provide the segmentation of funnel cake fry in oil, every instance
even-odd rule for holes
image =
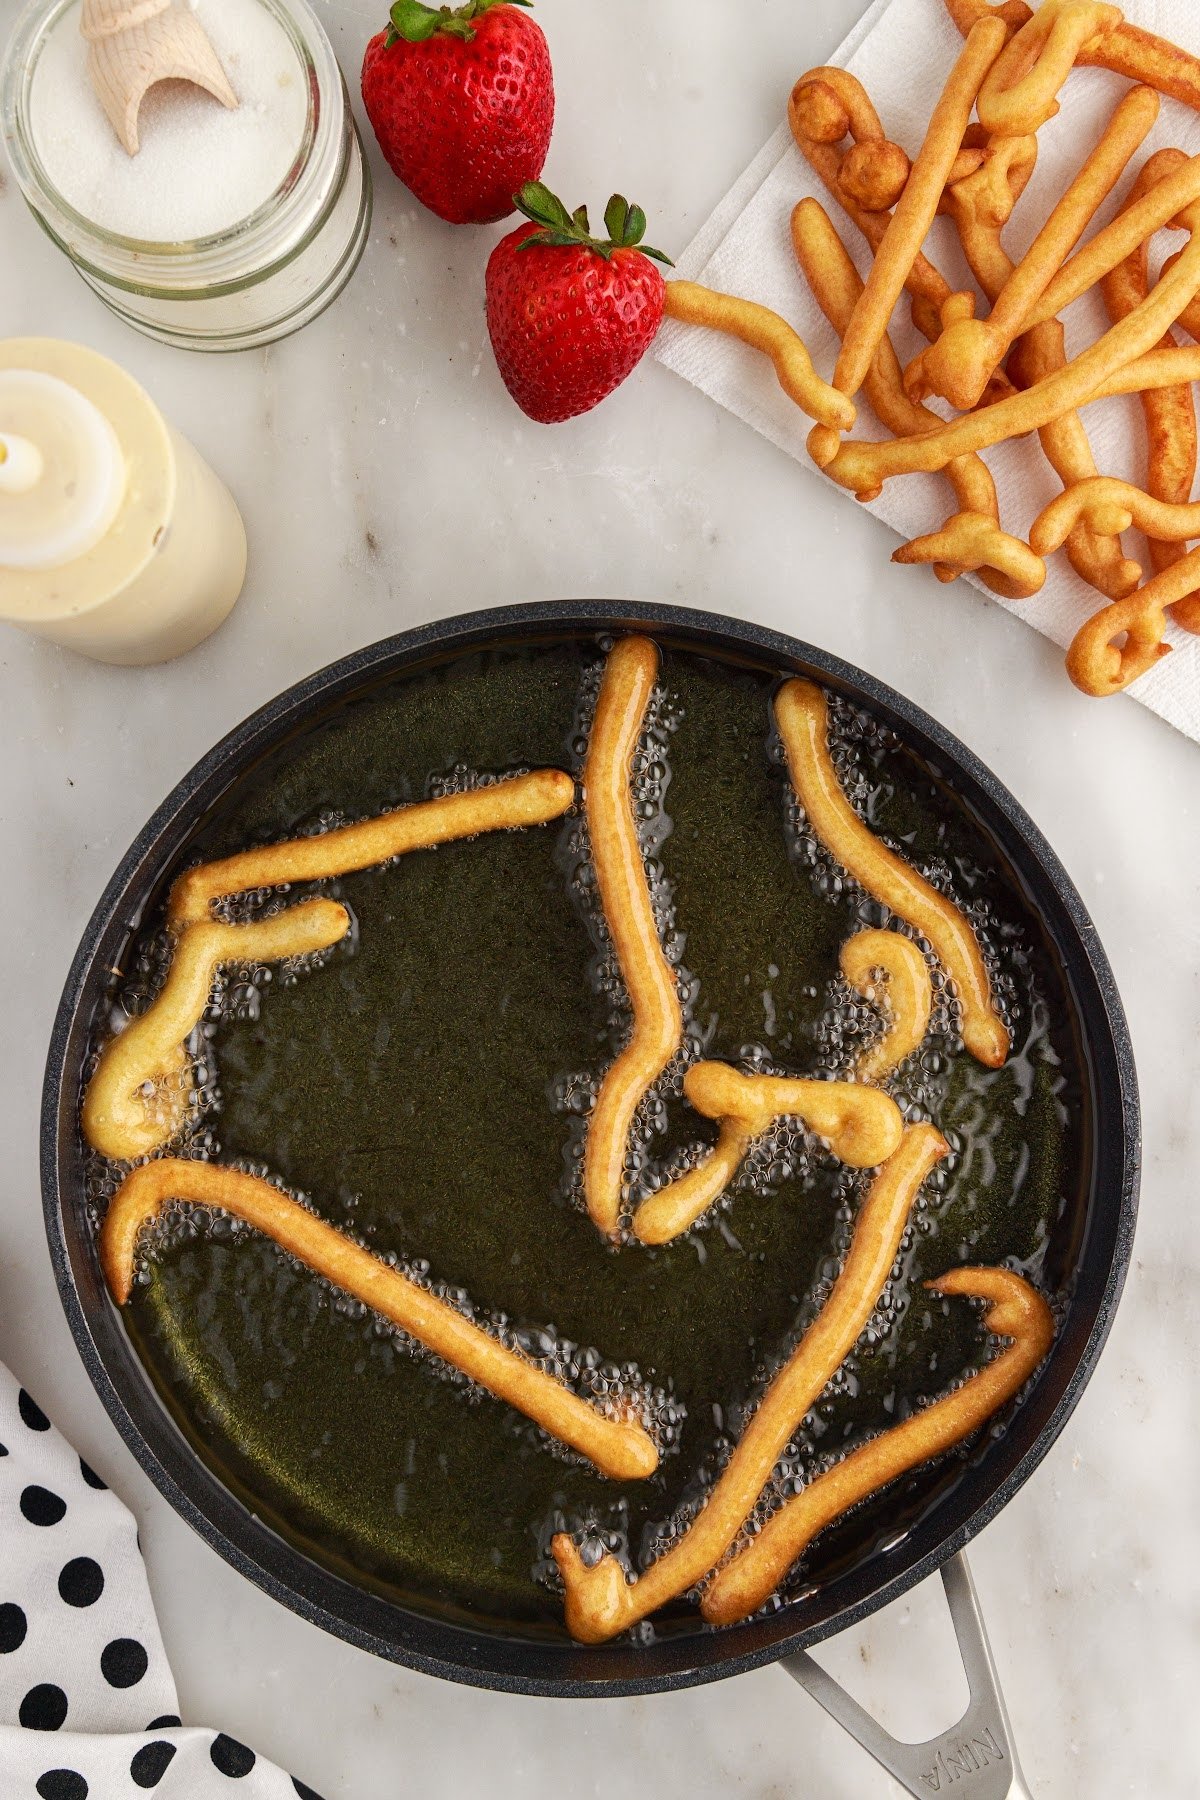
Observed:
[[[176,943],[166,980],[150,1006],[106,1044],[85,1093],[82,1110],[82,1131],[93,1148],[116,1161],[129,1161],[151,1153],[178,1134],[187,1117],[191,1064],[184,1045],[208,1006],[217,969],[231,963],[266,963],[318,952],[338,942],[350,928],[350,916],[344,907],[328,899],[313,899],[244,925],[210,921],[185,926]]]
[[[586,1456],[603,1473],[617,1480],[637,1480],[652,1474],[658,1463],[657,1447],[638,1420],[609,1417],[479,1327],[457,1309],[341,1233],[268,1181],[215,1163],[161,1157],[131,1170],[111,1202],[101,1230],[101,1261],[110,1290],[120,1306],[131,1297],[138,1240],[144,1227],[172,1200],[220,1208],[254,1227],[311,1269],[367,1305],[556,1438]]]
[[[732,1624],[763,1607],[815,1538],[833,1521],[904,1474],[938,1456],[970,1436],[1021,1389],[1048,1353],[1054,1334],[1053,1317],[1044,1299],[1022,1277],[1004,1268],[955,1268],[926,1286],[936,1295],[969,1297],[986,1302],[982,1328],[1009,1341],[986,1367],[949,1394],[874,1438],[812,1481],[801,1493],[786,1501],[745,1548],[719,1570],[702,1597],[701,1612],[710,1625]]]
[[[702,1061],[689,1068],[684,1083],[684,1095],[699,1112],[720,1123],[719,1141],[702,1163],[670,1182],[642,1202],[634,1217],[633,1232],[645,1244],[664,1244],[689,1228],[728,1187],[755,1138],[761,1136],[778,1118],[797,1117],[828,1142],[832,1154],[850,1167],[878,1167],[897,1149],[904,1125],[896,1103],[874,1088],[847,1082],[800,1079],[762,1074],[746,1075],[723,1063]]]
[[[797,678],[786,682],[775,698],[775,714],[786,753],[792,784],[818,839],[865,890],[926,937],[955,988],[961,1010],[963,1039],[972,1054],[987,1067],[1001,1067],[1010,1049],[1009,1033],[994,1006],[988,974],[975,932],[959,908],[886,846],[862,822],[842,791],[828,746],[828,707],[823,691],[810,681]]]
[[[916,944],[900,933],[881,929],[868,929],[857,932],[842,947],[838,961],[844,978],[857,993],[880,1007],[888,1021],[882,1036],[861,1053],[854,1067],[857,1082],[872,1083],[881,1082],[921,1045],[927,1033],[932,1007],[932,985],[926,959]]]
[[[907,1127],[899,1147],[877,1173],[859,1212],[846,1262],[822,1311],[770,1383],[718,1481],[686,1533],[632,1583],[621,1563],[608,1551],[590,1567],[570,1534],[556,1534],[550,1545],[566,1588],[566,1622],[575,1639],[592,1644],[607,1641],[694,1586],[719,1562],[750,1515],[775,1466],[806,1415],[861,1334],[889,1277],[921,1183],[949,1149],[940,1133],[930,1124]]]
[[[404,807],[325,832],[251,849],[185,871],[173,884],[167,922],[176,927],[209,917],[214,901],[248,891],[336,877],[383,864],[404,854],[492,831],[511,830],[549,822],[563,815],[575,801],[574,781],[562,770],[542,769]]]
[[[598,697],[584,773],[586,814],[599,897],[633,1015],[632,1036],[603,1077],[589,1122],[584,1155],[584,1195],[590,1218],[603,1233],[615,1234],[621,1217],[629,1137],[637,1109],[679,1049],[684,1024],[675,976],[660,943],[633,808],[631,764],[642,730],[659,666],[658,648],[647,638],[632,636],[621,639],[609,655]]]

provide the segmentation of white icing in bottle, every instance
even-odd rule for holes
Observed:
[[[77,389],[55,375],[37,369],[1,369],[0,374],[0,417],[6,428],[0,439],[6,454],[0,465],[0,567],[31,570],[55,568],[87,553],[104,537],[117,515],[126,489],[126,466],[113,428],[102,412]]]
[[[54,339],[0,340],[0,617],[100,660],[128,664],[153,663],[185,652],[218,627],[235,603],[244,579],[247,545],[240,515],[226,488],[126,372],[93,351]]]

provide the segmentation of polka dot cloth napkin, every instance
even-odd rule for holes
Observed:
[[[320,1800],[312,1790],[225,1734],[180,1725],[175,1687],[156,1622],[132,1516],[55,1430],[33,1400],[0,1364],[0,1795],[5,1800],[139,1800],[152,1791],[161,1800]]]

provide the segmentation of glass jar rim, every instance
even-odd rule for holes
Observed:
[[[14,28],[0,73],[0,119],[13,170],[23,194],[41,222],[73,259],[99,276],[143,289],[160,285],[173,290],[241,285],[247,274],[247,258],[252,259],[254,279],[290,258],[324,211],[336,181],[342,146],[345,99],[341,70],[323,26],[305,0],[258,0],[284,29],[300,63],[308,94],[304,130],[290,167],[280,184],[252,211],[216,232],[174,242],[135,238],[107,228],[74,207],[51,181],[38,152],[28,108],[39,54],[54,27],[78,0],[31,0]]]

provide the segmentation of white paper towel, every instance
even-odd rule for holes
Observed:
[[[801,196],[815,194],[826,206],[863,272],[870,255],[855,228],[819,184],[795,146],[785,121],[678,260],[677,274],[765,303],[789,319],[803,335],[818,368],[828,376],[836,361],[838,341],[818,308],[794,259],[789,232],[790,211]],[[939,91],[963,41],[940,0],[875,0],[832,59],[862,79],[889,136],[915,155]],[[732,339],[667,320],[655,345],[658,358],[817,473],[804,448],[811,422],[784,395],[767,360]],[[1128,81],[1103,70],[1080,69],[1067,82],[1059,115],[1040,131],[1037,169],[1005,235],[1006,248],[1020,256],[1098,135]],[[1200,742],[1200,639],[1169,623],[1167,637],[1174,651],[1127,691],[1172,724]],[[1035,442],[1023,439],[985,453],[997,481],[1004,527],[1025,536],[1033,518],[1061,489]],[[1059,554],[1049,560],[1046,586],[1033,600],[1004,604],[1064,648],[1085,619],[1104,602]],[[1083,416],[1100,471],[1145,485],[1144,428],[1137,398],[1123,398],[1087,408]],[[920,475],[891,480],[869,509],[907,539],[936,528],[952,508],[941,477]],[[1158,122],[1097,222],[1111,218],[1144,158],[1162,145],[1200,154],[1200,114],[1164,97]],[[1190,0],[1127,0],[1125,17],[1200,54],[1200,7]],[[1079,300],[1065,315],[1069,351],[1076,353],[1109,324],[1101,298],[1094,293]],[[948,221],[937,220],[929,242],[932,256],[954,287],[974,287]],[[903,302],[893,320],[892,335],[904,363],[922,346]],[[860,396],[857,436],[878,436],[880,430]],[[1131,531],[1126,548],[1151,573],[1144,542]],[[780,87],[781,114],[792,82],[806,71],[799,65]],[[845,506],[859,503],[830,481]],[[926,569],[912,569],[911,579],[933,579]],[[1182,244],[1164,237],[1162,255]]]

